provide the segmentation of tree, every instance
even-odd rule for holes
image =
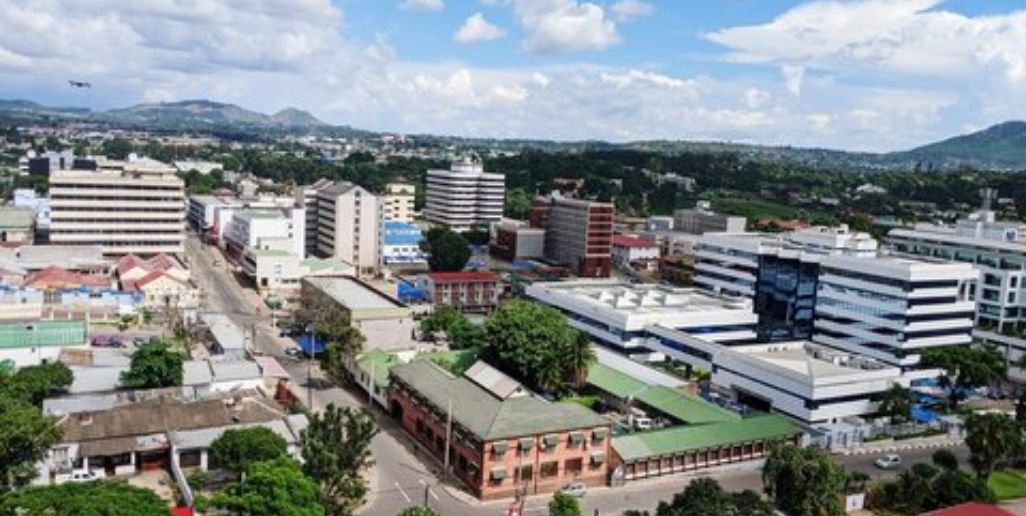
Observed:
[[[1026,391],[1025,389],[1018,399],[1016,404],[1015,413],[1015,420],[1022,425],[1026,426]]]
[[[704,477],[692,480],[684,490],[676,494],[670,502],[662,501],[658,505],[655,516],[679,516],[702,515],[733,516],[773,516],[773,507],[756,493],[750,490],[739,492],[726,492],[715,479]]]
[[[62,390],[70,385],[74,378],[72,372],[64,363],[54,362],[33,366],[24,367],[8,378],[0,381],[0,388],[7,390],[11,395],[40,407],[43,400],[54,392]]]
[[[220,467],[239,475],[246,471],[251,463],[273,460],[287,455],[287,441],[267,427],[258,427],[227,430],[211,444],[210,455],[212,461]]]
[[[587,379],[589,366],[596,360],[595,352],[591,346],[591,341],[587,334],[579,331],[570,350],[569,361],[569,372],[570,376],[569,380],[575,387],[579,387],[585,384]]]
[[[308,426],[301,434],[301,442],[304,471],[320,483],[321,499],[328,513],[334,515],[351,515],[366,496],[367,487],[361,473],[371,463],[370,442],[379,430],[375,422],[366,412],[354,410],[348,407],[340,408],[330,403],[323,413],[314,415]]]
[[[396,515],[399,516],[440,516],[438,513],[431,509],[423,506],[411,506],[404,509]]]
[[[484,347],[487,343],[487,336],[485,330],[478,324],[474,324],[465,318],[457,320],[448,330],[450,346],[451,349],[462,349],[479,348]]]
[[[570,495],[560,492],[556,492],[548,504],[548,510],[549,516],[581,516],[582,511],[578,500]]]
[[[184,372],[182,355],[170,349],[166,343],[161,342],[147,345],[136,350],[131,357],[129,370],[122,373],[121,382],[124,387],[136,389],[148,389],[178,386],[182,385]]]
[[[913,399],[912,394],[908,389],[897,383],[893,383],[889,389],[880,394],[878,405],[878,412],[883,415],[890,417],[892,421],[905,421],[911,419]]]
[[[105,141],[101,146],[101,153],[108,158],[122,160],[127,158],[128,154],[132,152],[133,148],[131,142],[120,138],[117,138]]]
[[[317,483],[304,475],[300,465],[292,458],[280,457],[271,461],[255,462],[249,465],[244,481],[233,484],[214,496],[210,503],[214,506],[225,509],[237,514],[243,514],[257,516],[280,516],[285,515],[308,516],[317,516],[325,514],[325,509],[318,504],[319,492]]]
[[[485,327],[488,344],[483,351],[490,362],[535,389],[552,392],[579,370],[575,372],[574,349],[579,343],[578,331],[572,328],[560,312],[553,308],[533,302],[515,300],[502,305],[486,320]]]
[[[44,457],[52,446],[57,443],[61,435],[61,430],[55,417],[44,416],[38,408],[21,399],[13,397],[7,392],[0,391],[0,492],[23,486],[36,475],[35,464]]]
[[[465,316],[457,309],[449,307],[444,307],[436,310],[425,318],[421,320],[420,325],[421,331],[425,333],[431,333],[439,331],[445,332],[449,334],[453,325],[462,320],[465,320]]]
[[[932,455],[931,459],[934,465],[946,471],[957,471],[959,468],[959,462],[954,453],[947,449],[942,448],[935,451]]]
[[[433,271],[459,271],[463,269],[471,256],[469,245],[465,238],[459,234],[446,227],[435,227],[428,230],[419,245],[422,251],[428,254],[428,266]]]
[[[166,503],[153,491],[132,486],[122,481],[95,481],[84,483],[70,482],[56,485],[28,487],[8,494],[0,498],[0,514],[21,514],[63,516],[95,515],[114,516],[167,516],[169,511]]]
[[[1003,414],[995,413],[987,414],[972,414],[966,420],[965,425],[967,434],[965,441],[971,453],[969,460],[970,464],[980,477],[984,478],[997,466],[1009,459],[1018,455],[1023,448],[1023,432],[1019,425],[1011,418]]]
[[[304,293],[300,299],[299,306],[293,313],[292,328],[298,333],[303,333],[313,329],[318,339],[324,343],[324,351],[320,356],[322,365],[329,375],[340,381],[348,374],[344,364],[346,356],[354,356],[362,350],[365,339],[360,330],[352,325],[350,314],[335,302],[317,293]]]
[[[954,408],[964,397],[964,391],[990,385],[1004,377],[1007,370],[1004,360],[998,351],[991,347],[972,348],[968,347],[943,347],[924,350],[922,361],[925,366],[941,368],[944,372],[938,379],[940,384],[949,390],[949,404]]]
[[[772,497],[777,508],[791,516],[839,516],[842,512],[837,498],[843,493],[847,476],[843,468],[834,462],[826,451],[817,447],[802,448],[789,444],[773,446],[763,468],[763,482],[766,493]]]
[[[516,219],[527,219],[530,214],[530,209],[532,201],[530,194],[524,188],[514,188],[507,191],[504,206],[504,212],[505,216]]]

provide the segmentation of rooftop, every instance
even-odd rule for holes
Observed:
[[[649,284],[634,284],[619,282],[585,280],[581,281],[538,283],[531,286],[546,290],[550,294],[565,296],[593,305],[600,309],[611,309],[624,312],[659,313],[697,312],[715,310],[736,310],[751,311],[750,301],[741,298],[718,296],[693,288],[683,288]]]
[[[265,219],[270,220],[283,218],[284,216],[281,211],[266,209],[243,209],[236,212],[233,217],[244,220]]]
[[[245,336],[242,329],[225,314],[211,313],[202,313],[199,318],[205,323],[218,345],[222,350],[235,349],[243,349],[245,344]]]
[[[691,424],[731,421],[738,421],[741,415],[720,407],[688,392],[660,385],[649,385],[633,377],[598,362],[594,362],[589,367],[587,382],[594,387],[609,393],[621,399],[631,398],[680,421]]]
[[[726,445],[743,443],[758,440],[787,439],[798,433],[797,427],[786,417],[774,414],[750,417],[740,420],[681,426],[660,430],[636,433],[614,437],[612,441],[613,448],[624,461],[631,461],[656,456],[669,455],[686,451],[720,447]]]
[[[34,210],[5,207],[0,207],[0,229],[11,230],[29,230],[35,219],[35,215]]]
[[[406,307],[402,303],[360,281],[350,277],[308,277],[303,280],[340,304],[351,310],[387,309]]]
[[[0,349],[5,349],[48,346],[69,346],[85,344],[87,339],[87,329],[84,321],[38,321],[29,323],[10,323],[0,324]]]
[[[453,419],[481,439],[487,441],[575,429],[608,426],[610,422],[582,406],[570,403],[552,403],[531,395],[501,399],[464,377],[455,377],[429,360],[414,360],[409,363],[392,367],[392,376],[408,386],[443,414],[451,401]]]
[[[483,271],[456,271],[454,272],[433,272],[426,274],[433,282],[438,283],[465,282],[490,282],[499,281],[500,277],[495,273]]]
[[[614,247],[637,248],[651,248],[658,247],[658,244],[652,241],[636,237],[621,235],[615,235],[613,238],[612,243]]]
[[[357,365],[360,370],[368,374],[373,376],[375,384],[379,387],[387,387],[389,383],[389,371],[393,367],[403,363],[396,354],[386,352],[378,349],[375,349],[362,354],[357,361]]]
[[[23,268],[30,270],[37,270],[52,266],[59,266],[68,270],[102,268],[109,266],[110,262],[104,258],[102,246],[92,246],[40,245],[27,245],[14,249],[0,249],[0,259],[11,262]]]
[[[807,343],[794,346],[785,346],[780,343],[776,346],[770,346],[763,350],[754,352],[744,352],[744,356],[756,358],[765,362],[811,378],[820,378],[844,376],[868,370],[881,370],[889,367],[875,360],[833,350],[828,348]]]

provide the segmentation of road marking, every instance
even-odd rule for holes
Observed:
[[[412,500],[402,488],[398,482],[394,482],[394,484],[396,488],[403,497],[407,503],[412,503]]]

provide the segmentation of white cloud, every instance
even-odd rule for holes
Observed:
[[[800,96],[805,73],[804,67],[800,65],[781,65],[781,72],[784,78],[787,91],[795,96]]]
[[[544,89],[548,87],[550,80],[547,75],[537,72],[536,72],[531,75],[531,79],[533,83]]]
[[[660,74],[633,69],[620,73],[601,73],[600,77],[603,82],[616,86],[618,88],[626,88],[638,84],[648,87],[668,88],[669,89],[681,88],[688,84],[687,81]]]
[[[629,22],[651,15],[654,9],[650,3],[639,0],[620,0],[612,5],[611,10],[618,21]]]
[[[487,21],[482,13],[479,12],[472,15],[466,19],[462,26],[457,29],[453,36],[454,41],[465,44],[487,41],[498,39],[505,35],[505,31]]]
[[[512,0],[515,18],[525,31],[523,46],[525,50],[538,53],[554,53],[605,49],[621,41],[614,21],[606,16],[604,9],[595,3],[572,0]]]
[[[399,4],[400,9],[411,10],[434,11],[440,11],[444,9],[444,0],[405,0]]]
[[[767,102],[771,99],[772,95],[766,91],[752,86],[745,91],[744,96],[745,105],[750,109],[758,109],[766,105]]]

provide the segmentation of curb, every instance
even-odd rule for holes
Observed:
[[[848,449],[839,452],[839,454],[847,456],[874,454],[889,452],[922,449],[949,447],[958,446],[964,442],[960,440],[947,440],[943,441],[938,441],[922,443],[914,443],[873,448]]]

